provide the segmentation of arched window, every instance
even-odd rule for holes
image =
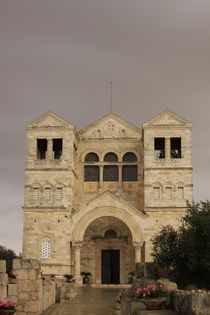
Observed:
[[[113,230],[107,230],[104,235],[104,238],[117,238],[117,233]]]
[[[109,166],[105,165],[103,171],[103,181],[110,182],[117,182],[118,180],[118,166],[111,165]]]
[[[92,165],[88,166],[86,164],[84,171],[84,181],[88,182],[92,181],[90,182],[98,182],[99,180],[99,167],[97,166]]]
[[[137,156],[132,152],[128,152],[124,154],[123,159],[124,162],[136,162],[137,160]]]
[[[99,161],[99,158],[97,154],[93,152],[91,152],[87,154],[85,158],[85,162],[95,162]]]
[[[138,178],[137,165],[125,165],[127,166],[123,166],[122,171],[122,181],[126,182],[133,181],[138,181]]]
[[[104,161],[109,162],[109,161],[113,162],[113,161],[117,162],[118,161],[118,157],[115,153],[111,152],[107,153],[104,157]]]

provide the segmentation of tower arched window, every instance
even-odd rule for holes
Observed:
[[[87,182],[99,182],[99,166],[95,165],[95,163],[99,161],[99,158],[97,154],[93,152],[91,152],[87,154],[85,158],[85,163],[89,164],[87,165],[85,165],[84,168],[84,181]],[[94,165],[91,165],[92,164]]]
[[[137,160],[137,156],[132,152],[128,152],[124,154],[123,158],[123,162],[136,162]]]
[[[107,153],[104,157],[104,161],[109,162],[114,162],[112,161],[117,162],[118,162],[118,157],[115,153],[111,152]]]
[[[97,154],[93,152],[91,152],[87,154],[85,158],[85,162],[98,162],[99,160],[99,158]]]
[[[122,170],[122,181],[125,182],[138,181],[138,174],[137,159],[137,155],[132,152],[128,152],[124,154],[123,158],[123,162],[126,162],[126,165],[123,165]],[[128,165],[129,164],[131,165]]]

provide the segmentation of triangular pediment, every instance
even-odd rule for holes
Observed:
[[[165,126],[184,127],[192,127],[192,123],[191,123],[180,116],[176,114],[169,110],[166,110],[162,112],[154,117],[154,118],[143,124],[143,128],[148,127]]]
[[[40,127],[44,128],[53,127],[67,127],[74,128],[74,126],[72,125],[67,121],[60,117],[56,114],[52,112],[48,112],[43,115],[29,124],[28,123],[27,128],[36,128]]]
[[[128,122],[122,119],[116,115],[112,113],[110,113],[98,120],[84,129],[80,131],[80,136],[83,138],[141,138],[141,130]]]
[[[117,196],[111,192],[107,190],[100,195],[95,198],[87,203],[85,206],[86,209],[98,207],[99,208],[110,207],[119,208],[134,214],[141,215],[145,216],[146,215],[143,211],[138,209],[134,206],[129,203],[123,199]]]

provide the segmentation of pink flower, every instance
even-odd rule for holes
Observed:
[[[155,291],[157,289],[154,287],[152,287],[152,291]]]
[[[161,284],[158,286],[161,288],[164,286]]]
[[[148,285],[147,288],[151,288],[151,285]]]
[[[146,294],[144,292],[143,297],[146,297]]]
[[[138,294],[143,290],[141,288],[137,288],[136,293]]]
[[[150,295],[150,291],[148,291],[148,295]]]

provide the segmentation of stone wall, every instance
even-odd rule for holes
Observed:
[[[209,315],[210,313],[210,292],[205,291],[207,292],[196,293],[192,293],[189,291],[177,290],[179,291],[172,291],[169,296],[169,302],[170,308],[178,312],[186,314],[199,315]]]
[[[7,288],[8,280],[8,276],[6,272],[6,261],[2,260],[0,260],[0,299],[4,301],[8,300],[7,299]]]
[[[37,260],[13,259],[13,267],[14,271],[18,274],[17,281],[17,298],[18,310],[17,315],[34,314],[39,314],[42,312],[55,302],[55,282],[49,279],[45,280],[41,280],[41,263]]]

